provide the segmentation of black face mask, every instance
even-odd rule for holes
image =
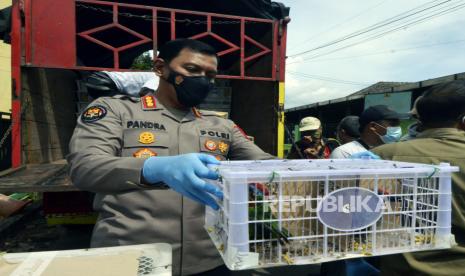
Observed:
[[[199,105],[208,95],[215,87],[213,79],[209,78],[205,76],[184,76],[170,68],[170,72],[167,81],[174,86],[179,103],[186,107],[193,107]]]

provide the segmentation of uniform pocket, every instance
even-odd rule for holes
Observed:
[[[153,156],[169,156],[169,151],[170,141],[169,134],[148,129],[125,129],[123,135],[123,147],[122,156],[126,157],[147,158]]]

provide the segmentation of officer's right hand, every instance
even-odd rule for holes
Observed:
[[[204,178],[214,180],[218,179],[218,174],[206,167],[209,164],[219,164],[219,161],[211,155],[198,153],[191,153],[182,155],[162,157],[151,157],[146,160],[143,165],[142,174],[145,180],[151,184],[163,182],[177,192],[191,199],[203,204],[208,205],[214,209],[218,209],[218,205],[215,201],[209,194],[212,194],[222,200],[223,194],[219,188],[201,179]]]
[[[370,151],[365,151],[361,152],[355,153],[349,156],[350,159],[364,159],[364,160],[368,159],[381,160],[381,157],[375,154]]]

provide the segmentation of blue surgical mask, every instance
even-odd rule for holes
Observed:
[[[399,141],[402,136],[402,130],[400,126],[396,126],[398,127],[387,127],[386,130],[386,134],[382,136],[380,136],[381,140],[386,144],[395,143]]]

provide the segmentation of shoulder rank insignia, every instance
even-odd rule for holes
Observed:
[[[152,110],[156,109],[156,100],[154,96],[152,95],[146,95],[141,98],[142,108],[144,110]]]
[[[201,118],[202,116],[202,114],[197,108],[193,107],[192,110],[193,113],[196,118]]]
[[[139,142],[143,144],[150,144],[154,142],[155,140],[155,135],[153,133],[149,132],[142,132],[139,136]]]
[[[105,117],[107,113],[107,112],[106,108],[100,105],[96,105],[88,107],[81,115],[81,120],[86,123],[91,123],[99,120]]]
[[[144,148],[139,150],[135,152],[134,152],[133,156],[137,158],[148,158],[153,156],[157,156],[158,154],[155,152],[147,148]]]
[[[211,140],[206,140],[205,143],[205,148],[210,151],[216,151],[217,149],[217,143],[215,141]]]

